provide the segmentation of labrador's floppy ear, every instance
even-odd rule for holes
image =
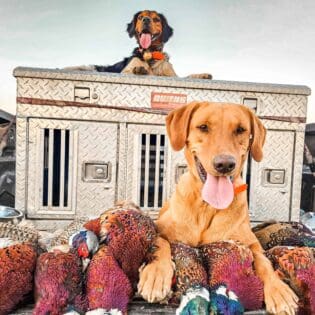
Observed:
[[[128,33],[130,38],[133,38],[131,37],[135,36],[135,27],[137,19],[139,15],[142,11],[140,11],[136,13],[133,18],[131,22],[127,24],[127,33]]]
[[[250,116],[251,126],[251,137],[250,152],[255,161],[259,162],[262,160],[263,156],[263,146],[265,142],[266,134],[266,129],[263,125],[261,121],[251,110],[247,108],[247,110]]]
[[[185,146],[188,135],[190,121],[193,113],[201,104],[197,102],[193,102],[174,110],[170,112],[166,118],[166,126],[169,139],[172,147],[175,151],[179,151]]]

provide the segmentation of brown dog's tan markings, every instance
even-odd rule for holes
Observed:
[[[162,52],[164,43],[168,41],[169,37],[173,35],[173,30],[168,24],[163,15],[159,14],[155,11],[144,10],[137,13],[129,24],[127,30],[130,37],[135,37],[140,47],[143,51],[143,56],[146,52],[148,54],[154,51]],[[122,71],[124,73],[143,74],[169,76],[176,76],[175,72],[172,65],[168,60],[167,54],[162,60],[153,60],[149,57],[148,60],[142,60],[135,56]],[[141,38],[142,34],[147,34],[151,35],[151,42],[149,46],[145,48],[141,47]]]
[[[173,34],[173,29],[168,24],[166,19],[163,15],[156,12],[156,11],[145,10],[136,13],[132,21],[128,25],[127,31],[128,31],[130,37],[135,37],[143,54],[143,58],[134,57],[122,71],[122,73],[130,73],[142,75],[173,76],[177,76],[172,65],[169,61],[169,57],[166,53],[162,53],[160,60],[152,58],[152,52],[163,52],[163,46]],[[151,36],[150,44],[147,48],[142,46],[145,41],[140,40],[143,34],[150,34]],[[201,74],[195,74],[188,76],[192,78],[209,79],[213,77],[209,74],[203,73]]]
[[[276,314],[294,314],[297,306],[297,297],[287,285],[278,278],[274,271],[270,262],[264,255],[263,250],[256,237],[251,230],[247,201],[246,192],[242,192],[236,195],[231,203],[226,209],[217,210],[202,199],[201,192],[204,184],[197,168],[196,159],[211,176],[233,176],[235,187],[243,184],[241,172],[249,150],[256,161],[260,161],[263,156],[262,150],[265,139],[266,131],[259,119],[247,108],[241,105],[221,103],[195,102],[175,110],[169,114],[166,120],[167,129],[171,144],[174,150],[185,148],[185,154],[188,164],[189,171],[181,177],[174,193],[171,198],[164,206],[157,221],[157,225],[161,236],[171,242],[178,241],[192,246],[196,246],[222,240],[237,240],[248,246],[253,253],[256,272],[264,284],[265,303],[268,312]],[[151,301],[159,300],[165,294],[165,284],[170,284],[170,276],[172,269],[170,261],[171,257],[168,242],[159,243],[159,258],[141,272],[139,290],[145,298]]]
[[[112,65],[104,66],[100,65],[80,66],[62,68],[65,70],[72,71],[78,70],[81,71],[96,71],[101,72],[124,73],[140,75],[173,76],[177,76],[171,63],[170,64],[168,54],[163,51],[164,45],[173,34],[173,29],[168,23],[163,14],[148,10],[144,10],[136,13],[131,22],[127,24],[127,32],[130,38],[136,38],[138,45],[133,51],[132,55],[127,57],[120,61]],[[212,79],[212,75],[207,73],[202,73],[200,74],[193,74],[188,76],[189,78]]]

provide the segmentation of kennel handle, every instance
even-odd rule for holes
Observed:
[[[89,87],[75,86],[74,89],[74,101],[89,101],[90,99],[90,89]]]
[[[179,179],[181,176],[182,175],[186,172],[188,168],[186,164],[177,164],[175,168],[175,181],[176,185],[178,183]]]
[[[259,101],[257,97],[243,97],[242,100],[242,104],[243,104],[251,109],[256,112],[257,112]]]
[[[104,182],[109,183],[111,180],[111,163],[109,162],[97,161],[90,161],[86,162],[83,162],[82,169],[82,177],[83,181],[88,182]]]

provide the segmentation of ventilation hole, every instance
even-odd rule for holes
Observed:
[[[60,206],[59,195],[60,197],[60,171],[61,143],[61,130],[59,129],[55,129],[53,135],[54,133],[53,152],[53,172],[52,199],[52,204],[55,208],[56,207]]]
[[[70,165],[69,155],[70,137],[70,130],[61,131],[61,129],[49,129],[45,128],[44,131],[43,166],[43,187],[42,206],[51,206],[55,208],[63,208],[68,206],[68,199],[69,189],[68,185]],[[52,169],[48,168],[51,164]],[[51,135],[53,139],[49,139]],[[52,161],[48,161],[51,157]],[[51,146],[50,144],[51,140],[52,140]],[[50,179],[51,183],[48,183]]]
[[[43,206],[47,206],[48,204],[48,166],[49,146],[49,129],[44,128],[44,145],[43,152],[44,156],[43,161]]]
[[[164,177],[163,179],[164,167],[165,135],[149,134],[150,135],[142,134],[141,137],[141,161],[140,184],[140,207],[151,208],[156,208],[162,206],[163,191]]]
[[[67,130],[65,132],[65,149],[64,174],[64,206],[67,207],[68,205],[68,191],[69,169],[69,146],[70,136],[70,132],[71,131]]]

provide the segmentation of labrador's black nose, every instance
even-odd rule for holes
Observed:
[[[213,165],[216,171],[223,174],[233,171],[236,165],[236,161],[234,157],[229,155],[219,155],[215,157],[213,161]]]

